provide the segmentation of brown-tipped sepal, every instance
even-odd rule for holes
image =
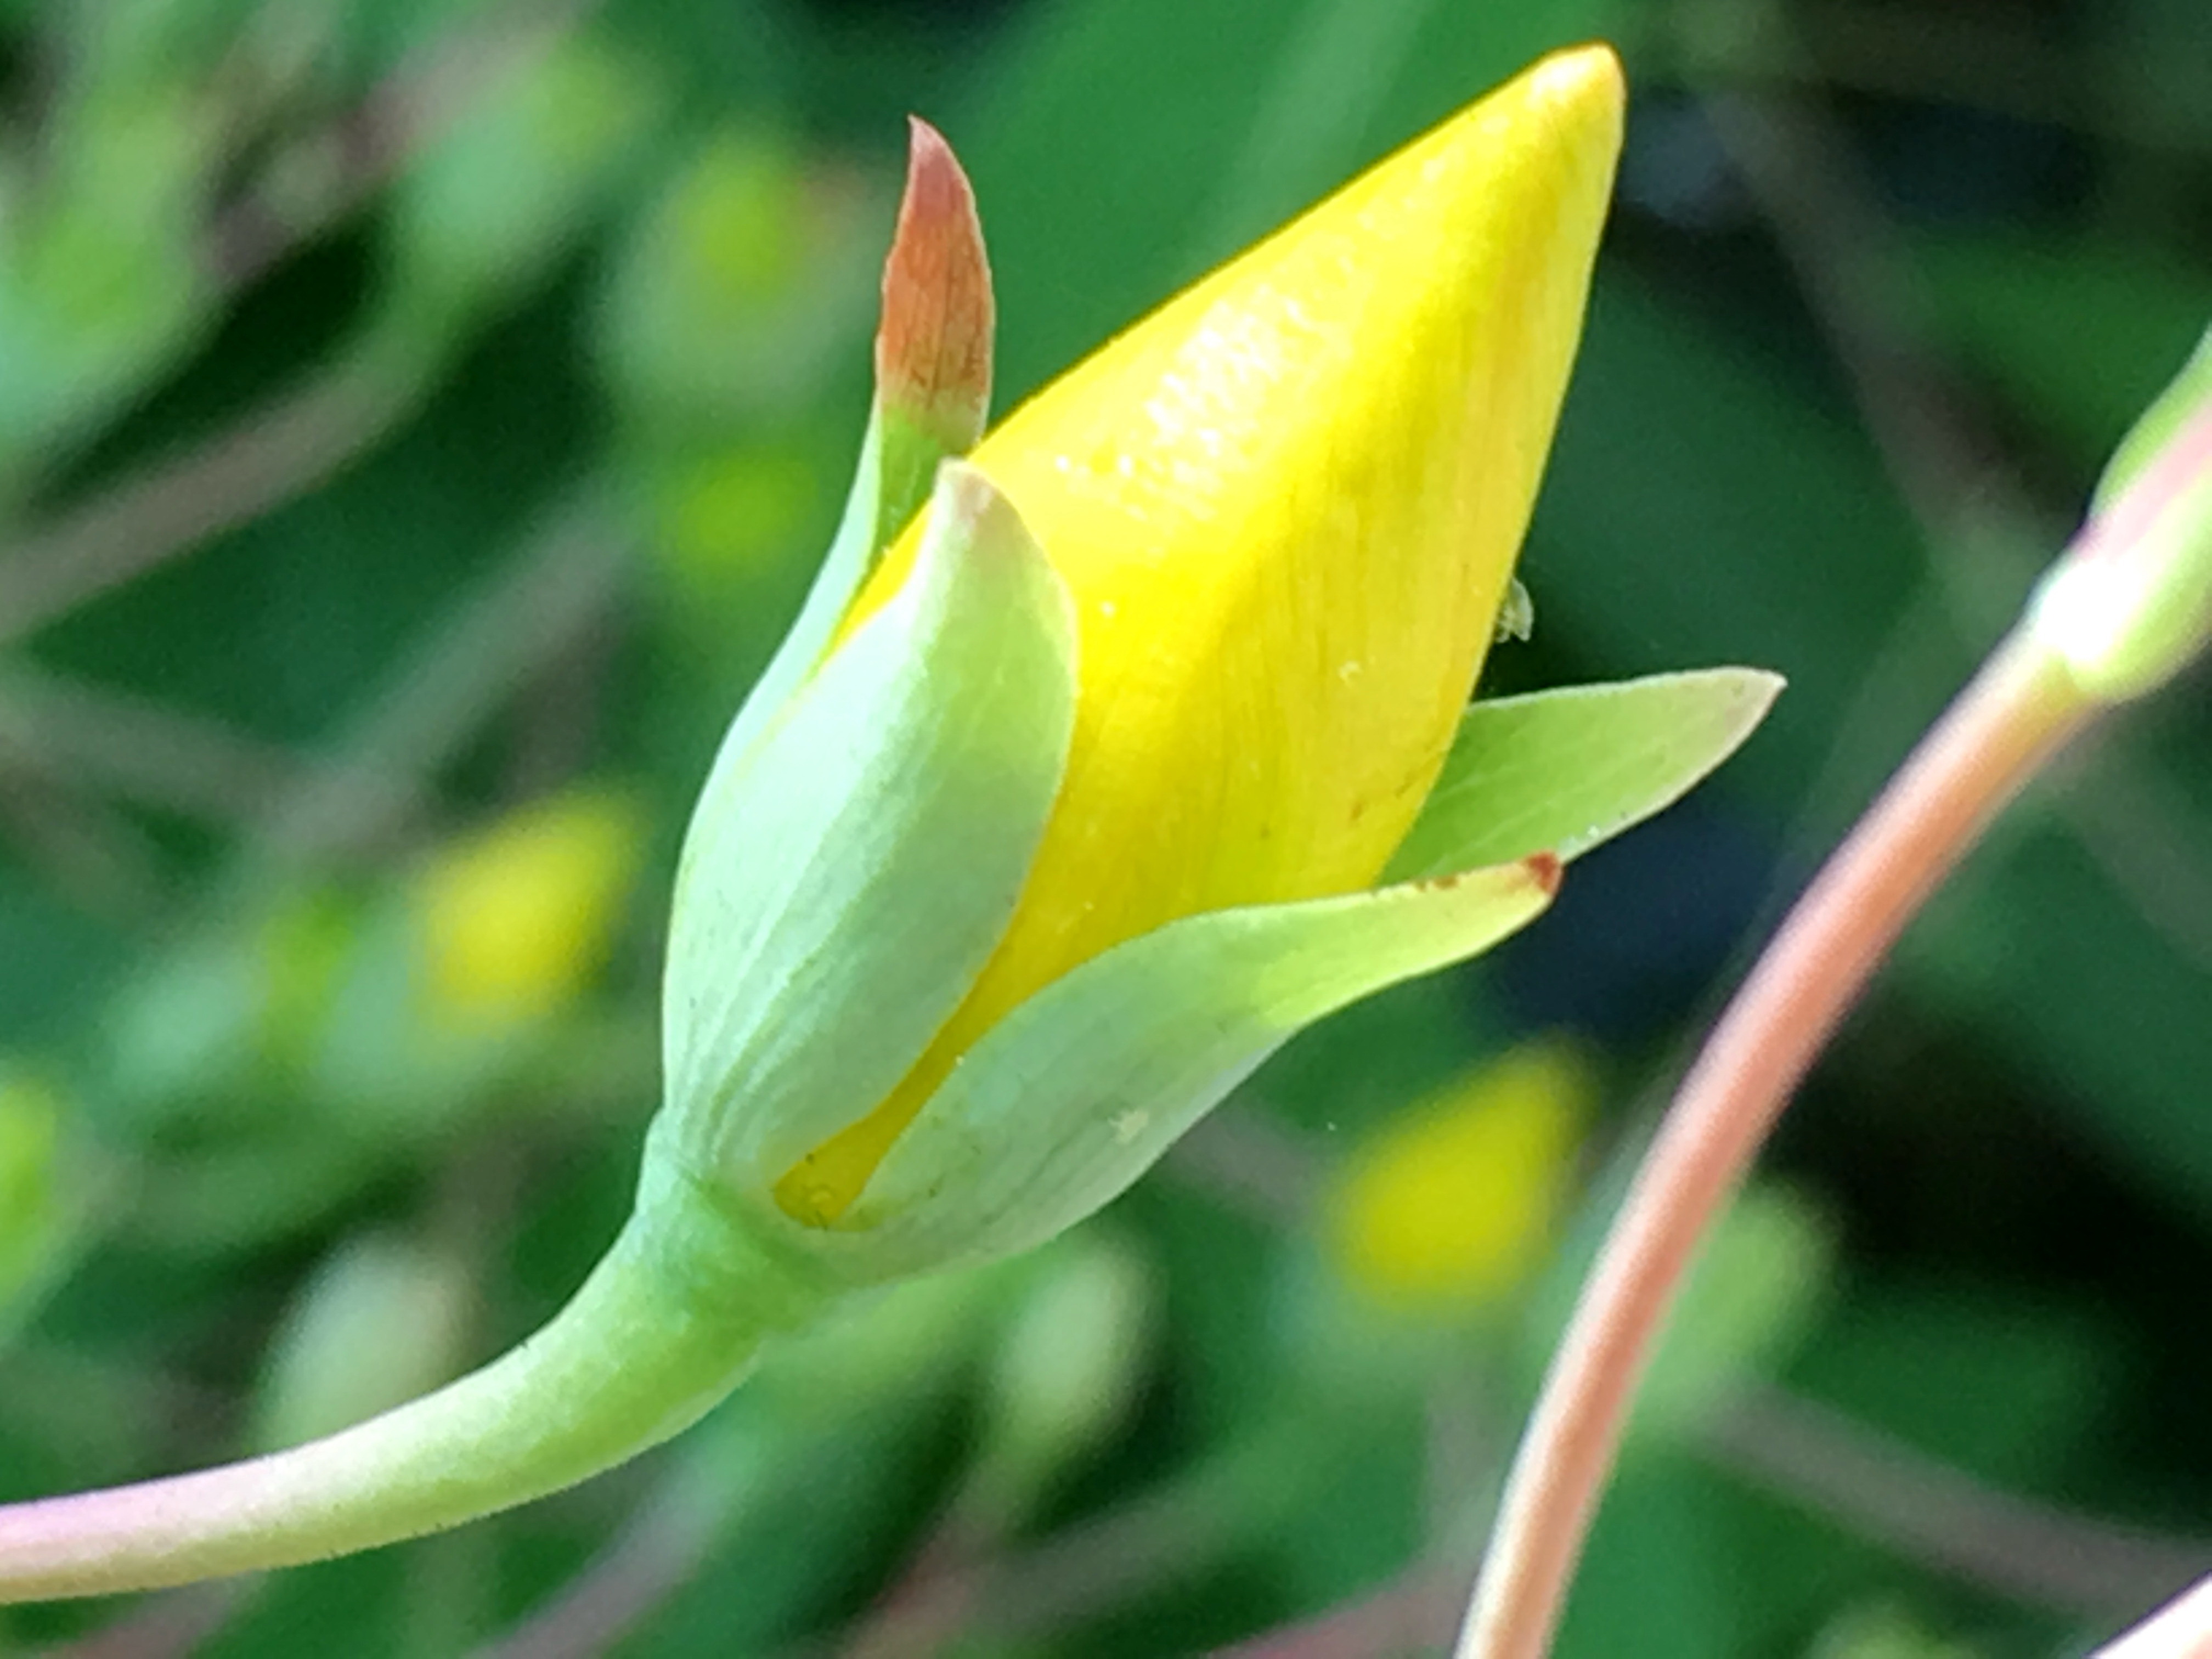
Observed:
[[[990,399],[994,307],[989,268],[971,185],[943,136],[920,118],[910,118],[910,151],[905,191],[884,275],[882,311],[876,343],[877,397],[883,415],[929,442],[944,457],[966,454],[982,435]]]
[[[912,121],[908,177],[883,279],[883,304],[876,344],[877,389],[869,423],[843,514],[805,605],[729,731],[726,752],[748,745],[817,668],[851,617],[853,603],[889,543],[914,520],[935,488],[942,463],[964,456],[981,438],[989,398],[994,306],[989,273],[971,187],[942,136],[918,118]]]

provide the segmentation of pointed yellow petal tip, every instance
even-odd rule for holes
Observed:
[[[1352,890],[1372,883],[1412,823],[1440,766],[1485,653],[1525,528],[1568,377],[1620,143],[1624,93],[1619,60],[1603,46],[1555,54],[1431,131],[1128,330],[1013,413],[971,458],[1012,502],[1072,593],[1079,626],[1079,708],[1065,786],[1007,939],[931,1053],[877,1115],[817,1152],[799,1186],[851,1194],[958,1055],[1019,1000],[1109,946],[1185,914]],[[857,610],[865,616],[904,580],[918,537],[912,531],[888,555]]]
[[[1532,100],[1555,100],[1566,105],[1602,108],[1608,111],[1616,138],[1626,96],[1625,75],[1619,56],[1608,44],[1595,42],[1561,50],[1540,60],[1523,74]]]

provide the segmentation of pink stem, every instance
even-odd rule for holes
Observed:
[[[1788,1098],[1905,924],[1996,811],[2092,712],[2051,654],[2017,635],[1996,653],[1929,733],[1809,887],[1728,1008],[1678,1094],[1615,1222],[1554,1360],[1509,1480],[1498,1522],[1456,1652],[1459,1659],[1536,1659],[1546,1651],[1644,1363],[1696,1246],[1737,1186]]]

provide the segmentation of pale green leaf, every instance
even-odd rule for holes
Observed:
[[[1540,860],[1352,896],[1203,914],[1171,923],[1097,957],[1022,1004],[969,1053],[888,1152],[841,1229],[871,1270],[896,1273],[976,1261],[1022,1249],[1057,1234],[1115,1197],[1290,1036],[1329,1012],[1389,985],[1472,956],[1524,925],[1547,905],[1558,867]]]
[[[1783,686],[1781,677],[1756,669],[1725,668],[1668,674],[1479,702],[1467,712],[1437,787],[1390,866],[1389,879],[1406,880],[1501,864],[1544,851],[1569,860],[1671,805],[1725,760],[1756,726]]]

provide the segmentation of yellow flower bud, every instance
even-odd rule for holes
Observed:
[[[890,1144],[976,1040],[1038,989],[1120,942],[1197,913],[1353,892],[1372,884],[1411,825],[1443,761],[1496,623],[1566,383],[1620,136],[1623,91],[1617,60],[1595,46],[1552,57],[1401,151],[1118,337],[1019,410],[975,451],[973,462],[1012,503],[1074,599],[1079,702],[1064,782],[1010,930],[937,1042],[879,1109],[800,1162],[776,1189],[790,1214],[825,1224],[848,1208]],[[914,566],[918,525],[890,550],[846,628],[878,611]]]

